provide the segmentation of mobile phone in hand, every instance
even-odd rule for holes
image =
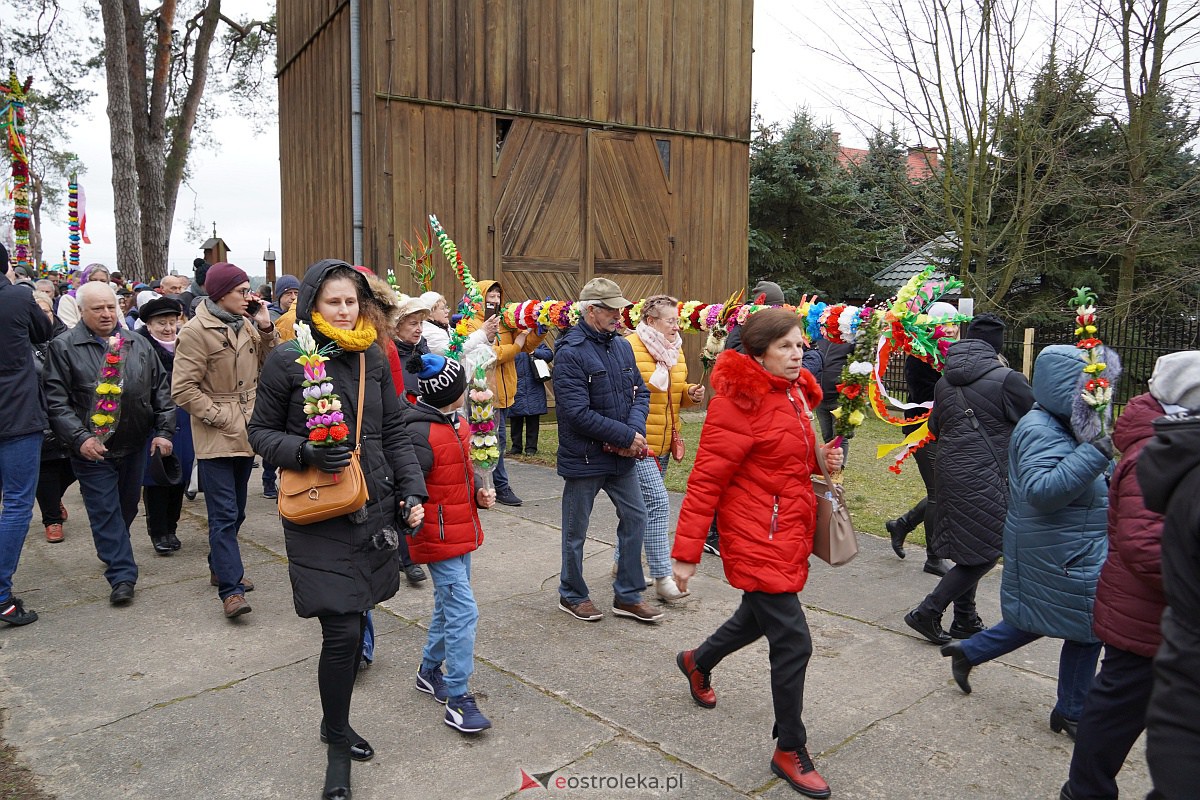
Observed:
[[[246,314],[249,316],[256,316],[262,307],[261,301],[252,298],[247,305]]]
[[[498,313],[498,306],[494,304],[486,304],[485,309],[484,319],[486,320],[491,318]]]

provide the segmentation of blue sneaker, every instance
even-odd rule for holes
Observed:
[[[415,686],[416,690],[432,695],[438,703],[446,704],[449,697],[440,665],[427,670],[419,669],[417,675]]]
[[[474,696],[470,694],[465,694],[448,699],[444,719],[446,724],[464,733],[477,733],[490,728],[492,724],[479,710],[476,704]]]

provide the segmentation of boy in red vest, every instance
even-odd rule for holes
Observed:
[[[434,584],[434,608],[415,688],[446,704],[444,723],[464,733],[475,734],[491,727],[491,722],[480,712],[467,686],[473,670],[474,644],[478,611],[470,583],[471,553],[483,543],[483,531],[477,510],[495,505],[495,491],[476,487],[469,453],[470,427],[461,412],[466,384],[464,367],[457,361],[438,355],[420,355],[419,399],[407,412],[408,431],[423,470],[429,495],[426,523],[408,541],[413,562],[427,564]]]

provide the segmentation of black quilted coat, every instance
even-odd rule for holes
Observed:
[[[298,616],[307,617],[363,612],[395,594],[399,585],[399,556],[396,550],[373,550],[370,535],[388,525],[394,525],[399,504],[410,495],[425,499],[425,485],[406,428],[385,355],[374,344],[366,350],[366,385],[364,394],[361,461],[368,488],[367,521],[354,523],[348,515],[304,526],[283,520],[294,602]],[[254,411],[247,430],[253,451],[281,469],[301,469],[297,456],[306,438],[302,395],[303,369],[295,360],[299,354],[289,342],[274,348],[260,374]],[[359,353],[338,351],[325,366],[339,397],[353,438],[359,378]],[[297,301],[297,320],[309,323],[318,288],[330,270],[344,263],[327,259],[308,268]],[[371,295],[365,279],[361,278],[360,297]],[[313,330],[319,344],[327,341]]]
[[[930,430],[937,436],[938,450],[935,478],[936,513],[931,542],[935,554],[963,565],[978,565],[995,562],[1001,555],[1008,496],[1008,448],[1010,435],[1017,421],[1034,405],[1032,389],[1022,374],[1001,365],[991,345],[979,340],[964,340],[950,346],[942,379],[936,384]]]

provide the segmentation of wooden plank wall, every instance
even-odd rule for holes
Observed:
[[[363,0],[374,7],[372,37],[395,36],[389,77],[379,82],[398,95],[490,108],[748,139],[750,134],[750,54],[753,0],[436,0]]]
[[[669,140],[672,152],[667,224],[673,237],[665,290],[682,298],[718,302],[745,285],[747,261],[751,0],[398,0],[363,0],[363,73],[366,263],[382,274],[396,265],[397,246],[436,212],[479,279],[499,276],[496,241],[490,229],[504,188],[494,181],[496,118],[536,113],[585,127],[624,126],[667,129],[637,132],[636,136]],[[351,257],[347,0],[290,0],[279,8],[281,149],[285,272],[300,273],[311,260],[331,255]],[[441,263],[435,288],[454,301],[462,291]],[[684,337],[694,370],[701,336]],[[549,288],[517,279],[515,284],[535,295]],[[403,287],[409,276],[397,273]]]

